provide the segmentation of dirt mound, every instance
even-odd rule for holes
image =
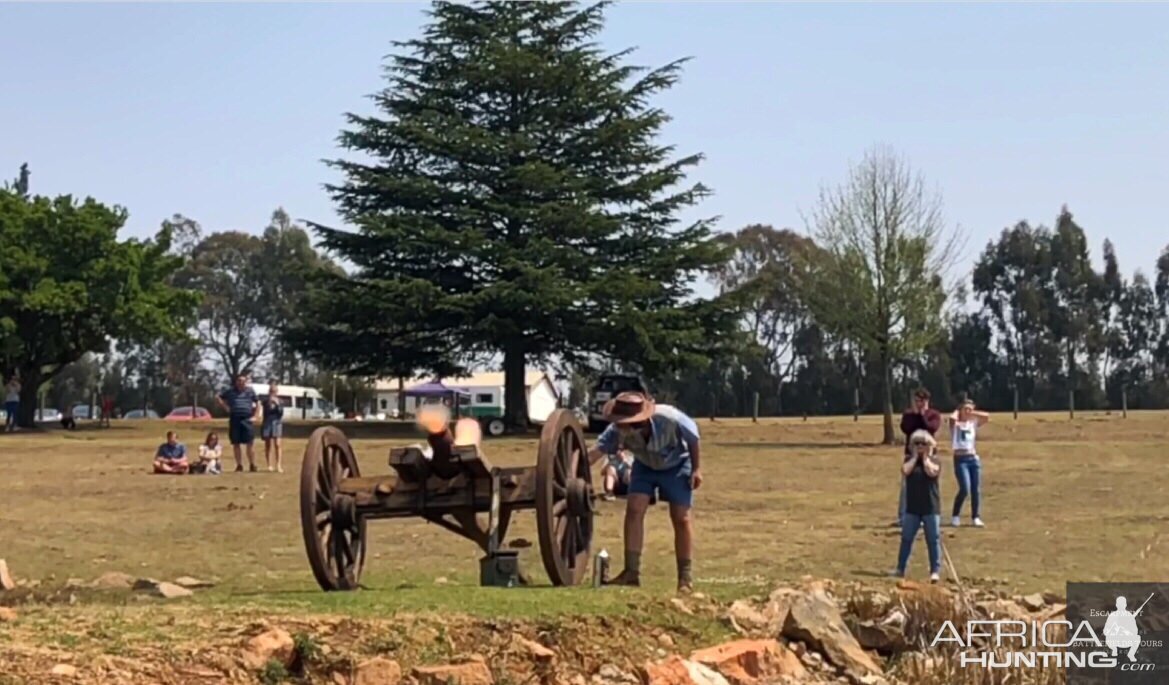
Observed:
[[[943,621],[1000,612],[1032,616],[1052,615],[1062,609],[1041,596],[1009,598],[990,593],[963,595],[942,587],[905,582],[877,587],[806,579],[797,587],[778,587],[770,594],[725,605],[700,595],[639,604],[628,615],[566,616],[544,619],[487,619],[453,615],[397,615],[382,620],[333,616],[267,616],[188,605],[164,604],[166,613],[146,606],[93,609],[67,604],[21,604],[6,614],[0,627],[6,640],[0,651],[0,683],[97,683],[112,685],[203,683],[328,683],[334,685],[394,685],[398,683],[488,685],[519,683],[583,685],[748,685],[845,682],[855,685],[973,683],[976,673],[954,669],[951,656],[926,647]],[[1005,673],[1015,684],[1050,683],[1042,673]],[[69,625],[69,639],[45,627]]]

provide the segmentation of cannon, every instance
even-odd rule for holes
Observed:
[[[315,580],[324,591],[352,590],[358,588],[367,550],[366,522],[375,519],[419,517],[475,542],[486,553],[483,569],[494,559],[516,553],[499,551],[514,511],[528,509],[536,510],[539,546],[545,570],[554,586],[575,585],[584,578],[590,555],[594,529],[595,495],[583,431],[573,412],[561,408],[552,413],[542,428],[534,467],[501,468],[490,465],[477,439],[463,439],[444,422],[428,432],[429,451],[418,445],[391,449],[389,457],[390,474],[363,477],[350,442],[341,430],[332,426],[319,427],[311,434],[302,463],[300,487],[301,524],[308,558]]]

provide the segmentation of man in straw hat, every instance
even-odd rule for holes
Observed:
[[[628,490],[624,527],[625,545],[624,569],[610,584],[635,586],[640,584],[640,564],[643,541],[645,513],[655,495],[667,502],[674,529],[679,593],[692,592],[692,534],[691,513],[693,493],[701,484],[699,431],[694,421],[675,407],[656,403],[644,393],[624,391],[603,407],[604,420],[610,423],[589,453],[591,464],[626,449],[635,457]]]

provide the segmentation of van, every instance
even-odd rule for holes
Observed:
[[[308,387],[291,385],[277,384],[279,393],[277,397],[284,409],[284,419],[301,419],[312,420],[335,419],[340,418],[341,414],[332,403],[325,399],[317,389]],[[261,402],[267,402],[269,385],[266,383],[258,384],[254,383],[250,386]]]

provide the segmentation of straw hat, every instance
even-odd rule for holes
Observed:
[[[643,393],[630,391],[621,393],[606,403],[602,410],[603,419],[610,423],[621,425],[640,423],[649,419],[653,416],[656,406],[655,402]]]

